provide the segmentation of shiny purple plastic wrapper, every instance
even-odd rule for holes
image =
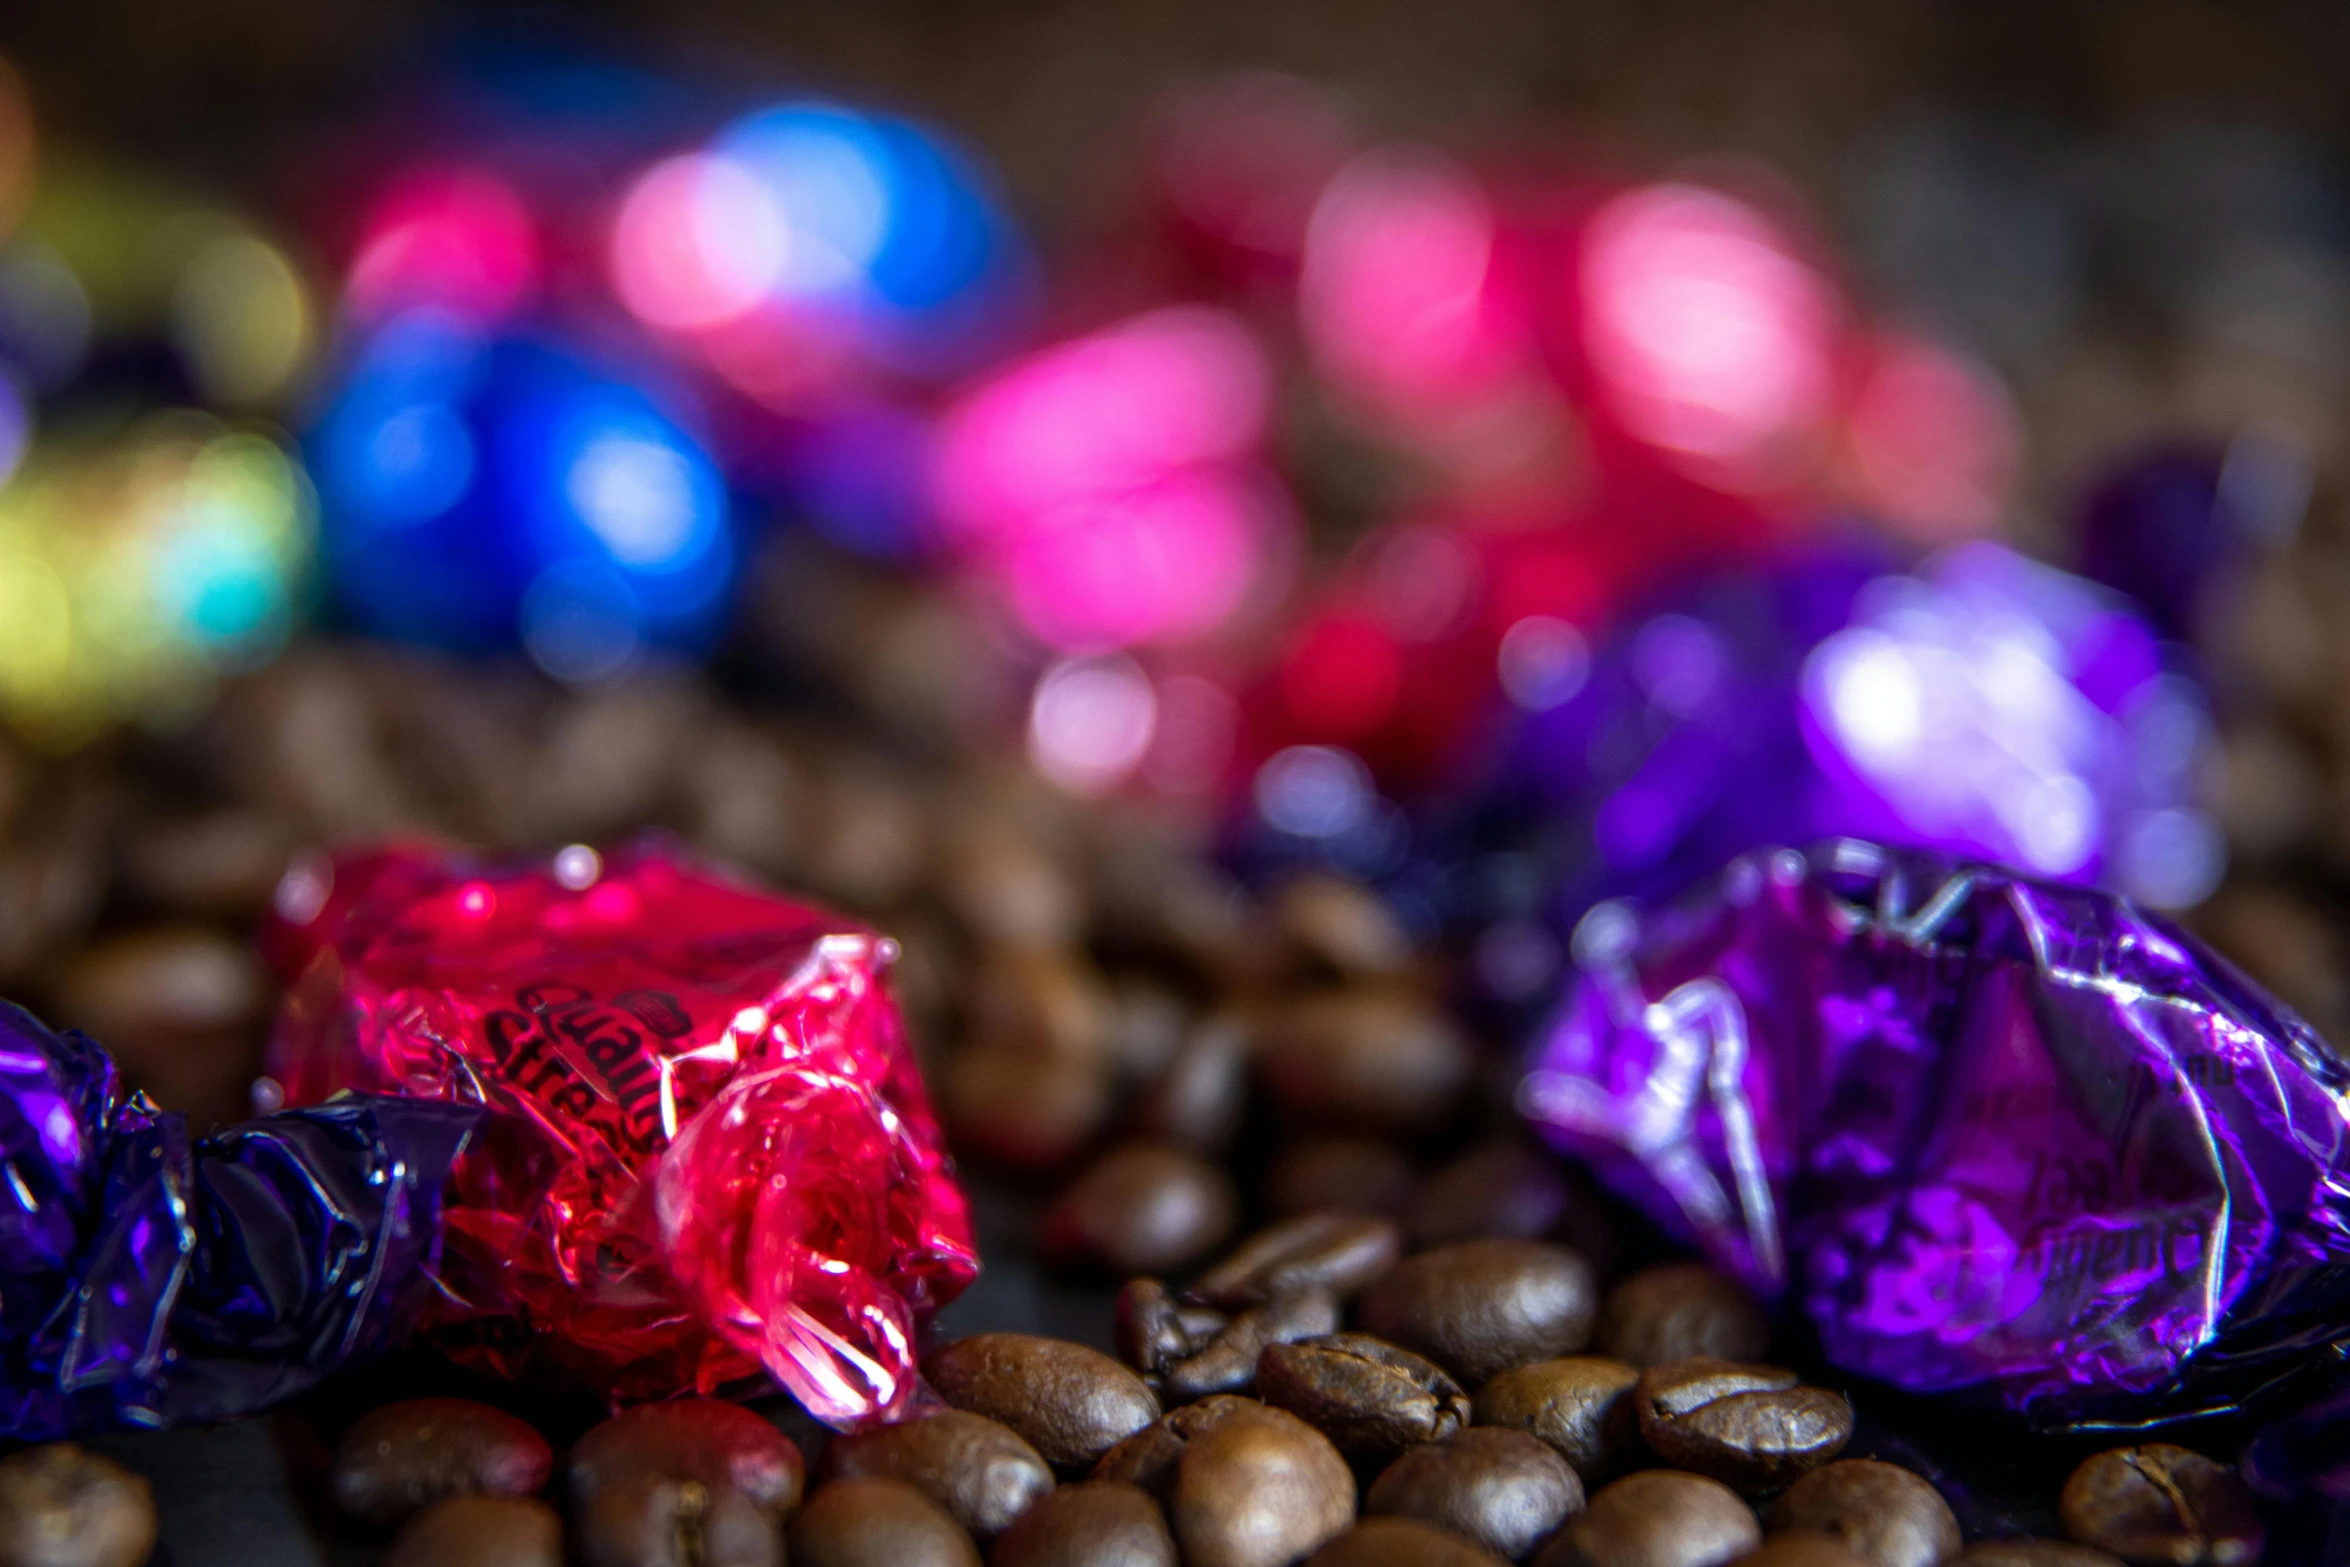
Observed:
[[[1918,852],[1837,839],[1806,854],[1768,849],[1734,859],[1704,894],[1654,911],[1603,903],[1576,930],[1576,970],[1521,1084],[1520,1105],[1553,1140],[1759,1290],[1801,1305],[1835,1365],[1923,1393],[1969,1388],[2044,1427],[2165,1420],[2221,1406],[2350,1334],[2350,1070],[2313,1031],[2182,931],[2116,897]]]
[[[330,1372],[385,1346],[439,1253],[441,1188],[476,1119],[467,1107],[360,1096],[249,1121],[195,1141],[182,1118],[123,1088],[108,1055],[84,1034],[51,1030],[22,1008],[0,1001],[0,1437],[23,1440],[112,1429],[216,1421],[251,1413],[305,1389]]]

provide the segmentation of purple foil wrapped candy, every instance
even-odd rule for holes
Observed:
[[[202,1140],[190,1139],[183,1118],[123,1089],[110,1058],[85,1035],[50,1030],[22,1008],[0,1001],[0,1437],[16,1439],[234,1418],[300,1392],[335,1368],[384,1346],[394,1332],[403,1298],[424,1279],[439,1250],[441,1187],[474,1122],[471,1109],[363,1096],[249,1121]]]
[[[1537,1047],[1519,1103],[1550,1137],[1759,1290],[1800,1302],[1837,1365],[1920,1392],[1972,1389],[2044,1426],[2192,1414],[2350,1334],[2350,1069],[2308,1027],[2176,927],[2111,895],[1911,851],[1837,839],[1805,855],[1778,848],[1739,857],[1703,895],[1654,911],[1603,903],[1576,930],[1577,971]]]

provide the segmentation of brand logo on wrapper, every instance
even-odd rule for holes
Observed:
[[[414,845],[339,859],[332,898],[301,932],[271,931],[270,949],[307,963],[273,1041],[273,1066],[297,1103],[353,1086],[484,1106],[490,1113],[455,1177],[446,1265],[422,1328],[455,1358],[508,1375],[546,1359],[627,1398],[711,1388],[765,1369],[821,1417],[844,1422],[895,1409],[912,1389],[915,1324],[975,1275],[969,1219],[880,974],[895,946],[829,915],[749,889],[656,840],[596,860],[490,862]]]
[[[2340,1337],[2350,1294],[2350,1215],[2334,1196],[2350,1179],[2350,1071],[2306,1026],[2182,932],[2110,895],[1843,839],[1803,855],[1771,850],[1733,861],[1701,896],[1641,912],[1606,904],[1577,931],[1575,975],[1519,1093],[1523,1110],[1622,1191],[1758,1288],[1786,1288],[1812,1317],[1831,1360],[1920,1392],[1973,1387],[2044,1425],[2157,1418],[2268,1378]]]

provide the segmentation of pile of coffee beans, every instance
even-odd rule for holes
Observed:
[[[1191,1567],[1531,1562],[1547,1567],[1934,1567],[2246,1566],[2260,1554],[2259,1520],[2232,1473],[2195,1452],[2151,1445],[2094,1457],[2050,1500],[2070,1539],[1967,1542],[1931,1480],[1897,1464],[1842,1456],[1856,1423],[1844,1389],[1810,1384],[1745,1292],[1617,1212],[1518,1126],[1509,1058],[1444,1006],[1445,971],[1365,888],[1318,873],[1252,895],[1161,821],[1071,800],[978,747],[936,743],[974,698],[912,678],[941,660],[840,657],[853,725],[780,718],[679,673],[646,673],[579,694],[381,649],[311,645],[243,684],[192,730],[55,762],[0,750],[0,990],[104,1038],[132,1082],[206,1126],[269,1103],[260,1043],[276,1000],[247,932],[304,846],[414,827],[489,846],[544,847],[656,826],[873,921],[902,945],[894,976],[943,1125],[980,1201],[990,1265],[1045,1270],[1067,1339],[984,1331],[930,1349],[923,1405],[905,1423],[804,1444],[737,1404],[698,1399],[626,1411],[589,1430],[460,1398],[402,1398],[340,1421],[326,1476],[336,1535],[401,1567],[652,1567],[1187,1564]],[[157,1518],[144,1482],[104,1458],[60,1444],[0,1459],[0,1567],[135,1567],[153,1548]],[[925,645],[921,606],[869,621]]]

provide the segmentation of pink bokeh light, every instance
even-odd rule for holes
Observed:
[[[610,259],[614,289],[630,311],[652,326],[683,331],[713,327],[738,318],[757,307],[783,271],[789,242],[781,213],[753,173],[731,159],[695,152],[663,161],[642,174],[624,198],[613,225]]]
[[[377,200],[363,226],[345,289],[346,304],[361,320],[380,320],[413,307],[434,306],[480,326],[512,316],[538,288],[542,265],[539,237],[528,207],[508,183],[485,171],[464,168],[417,169],[401,178]]]
[[[1924,338],[1883,332],[1867,344],[1845,414],[1845,437],[1856,500],[1892,529],[1921,544],[1941,544],[1996,528],[2018,465],[2021,436],[2018,416],[2003,386],[1988,368]]]
[[[1585,350],[1601,403],[1633,437],[1676,456],[1710,479],[1741,490],[1773,484],[1826,426],[1832,407],[1843,311],[1837,291],[1763,212],[1733,197],[1696,185],[1669,183],[1634,188],[1609,199],[1587,221],[1577,278]]]

